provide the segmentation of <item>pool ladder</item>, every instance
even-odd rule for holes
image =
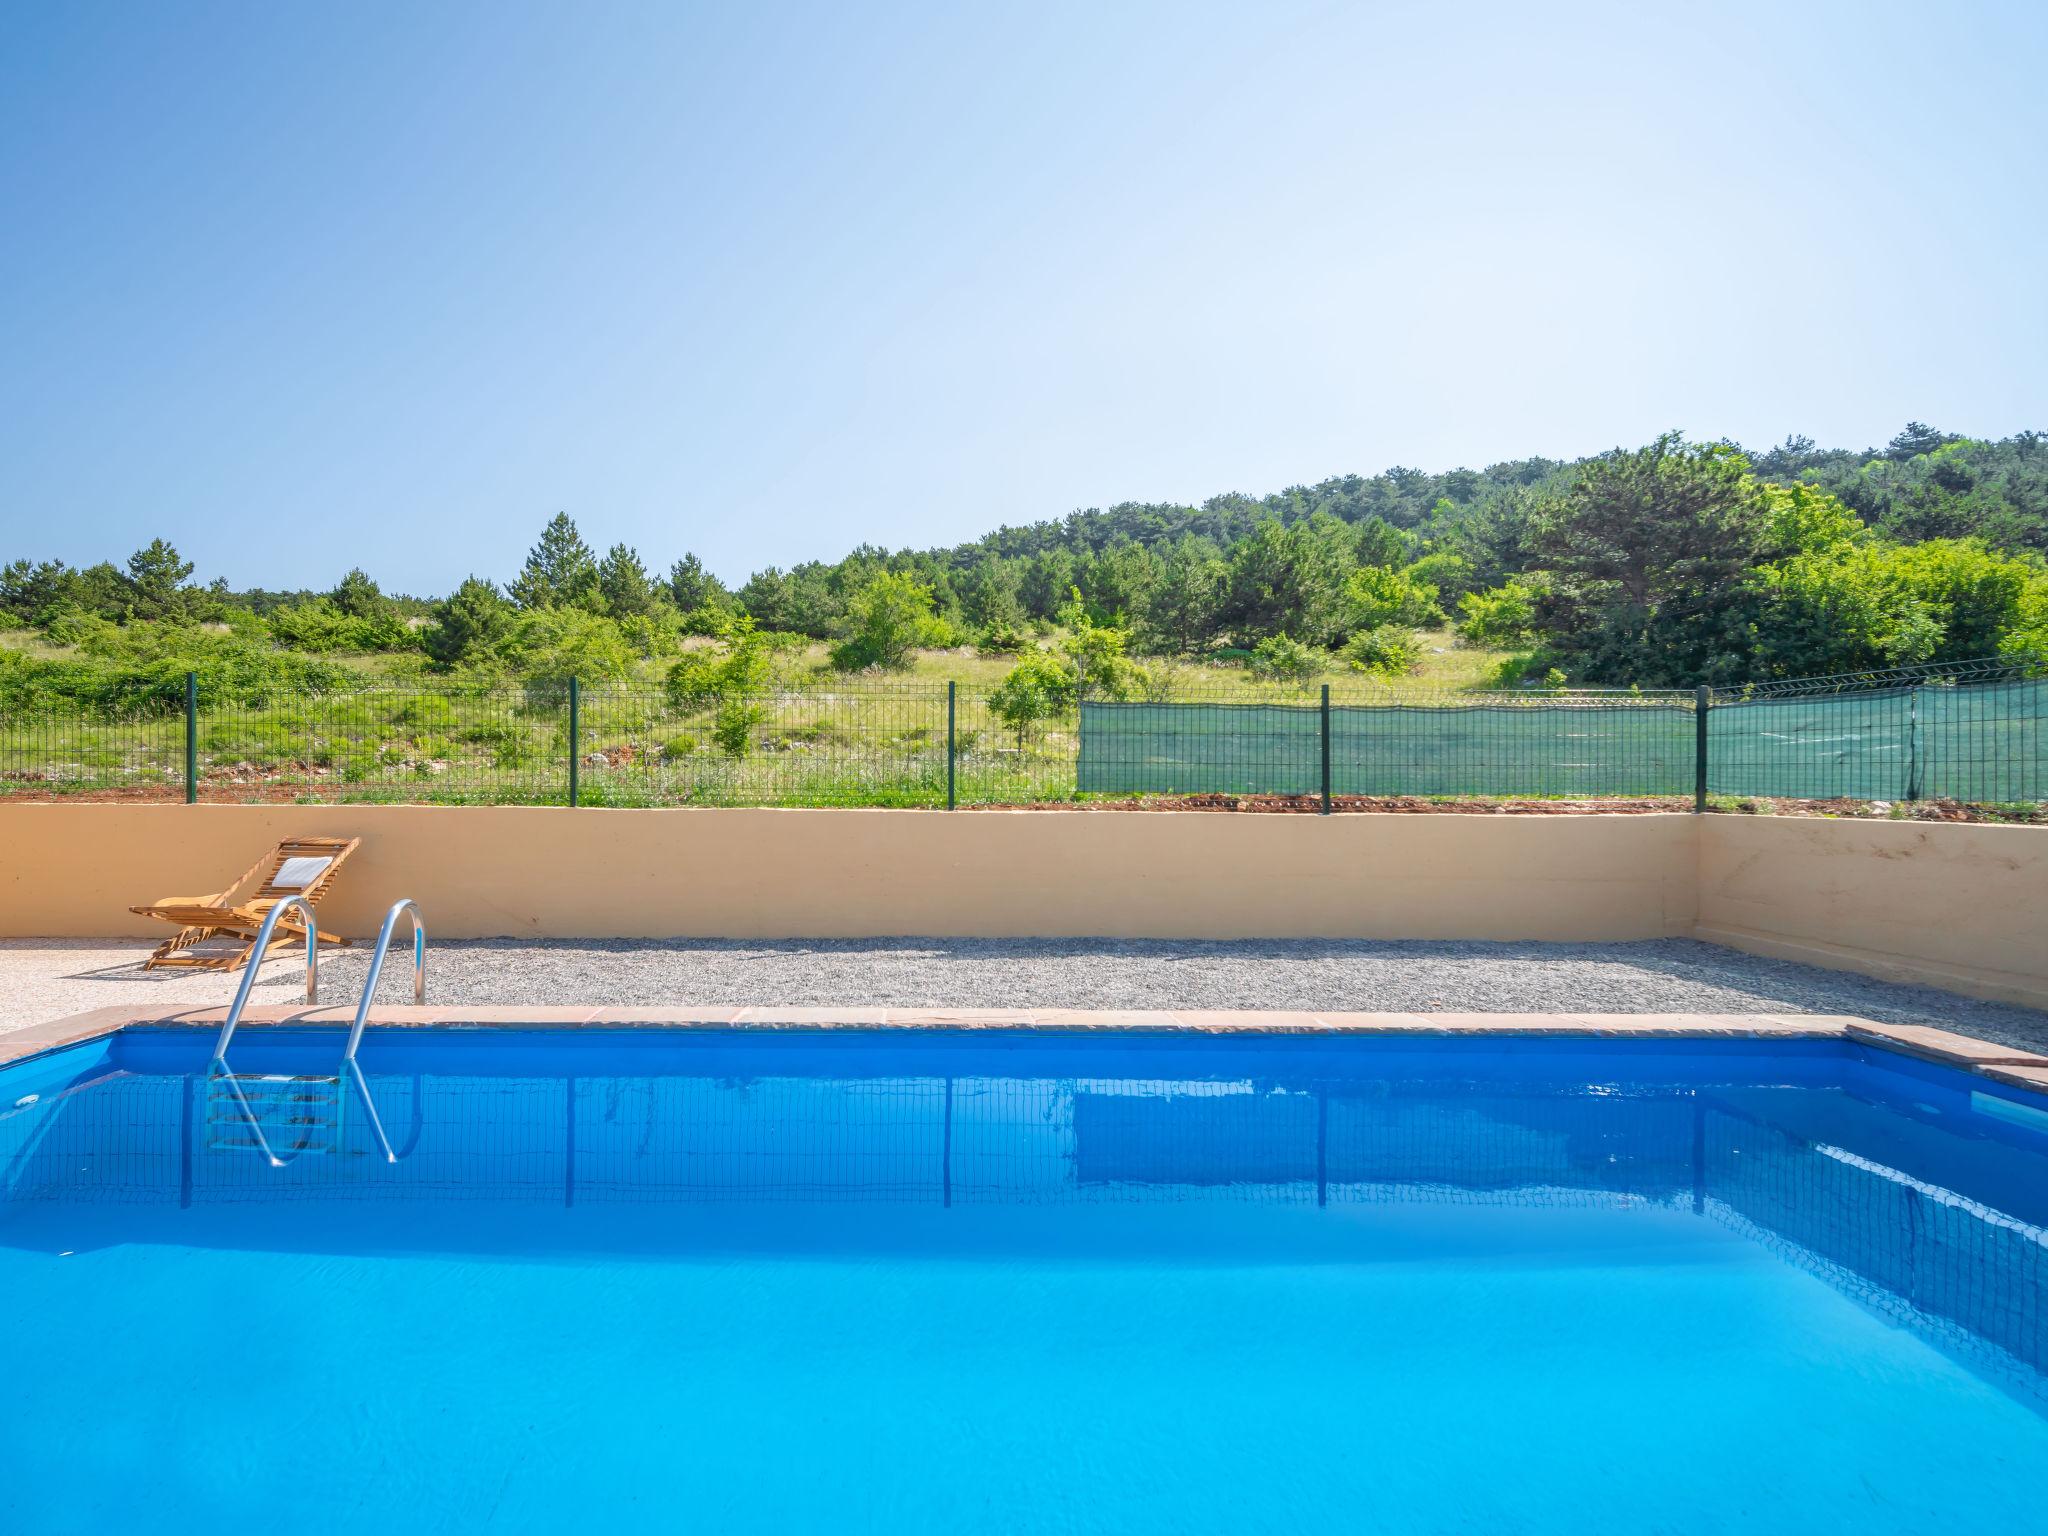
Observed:
[[[291,1157],[341,1151],[348,1086],[359,1094],[378,1146],[387,1164],[397,1161],[356,1055],[399,916],[409,914],[412,923],[415,1004],[424,1002],[426,931],[416,902],[403,898],[388,910],[373,952],[366,980],[339,1065],[333,1075],[237,1074],[228,1067],[227,1054],[276,924],[287,909],[298,906],[306,928],[306,1003],[317,1002],[317,932],[311,905],[299,894],[280,900],[265,917],[242,980],[216,1042],[207,1073],[206,1121],[208,1149],[260,1152],[273,1167],[284,1167]]]

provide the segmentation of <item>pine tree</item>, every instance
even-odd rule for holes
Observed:
[[[609,550],[598,568],[597,583],[603,612],[616,620],[653,612],[660,600],[636,551],[622,543],[615,545]]]
[[[1166,557],[1160,578],[1147,596],[1138,633],[1147,648],[1170,654],[1187,654],[1201,649],[1215,636],[1229,569],[1208,540],[1188,538],[1175,545]]]
[[[567,513],[559,512],[550,521],[511,588],[511,598],[523,608],[576,607],[594,611],[599,603],[597,562]]]
[[[377,583],[358,567],[347,573],[330,595],[330,599],[343,614],[358,618],[372,618],[383,612],[389,606]]]
[[[1889,456],[1895,459],[1904,460],[1932,452],[1953,440],[1950,435],[1916,421],[1911,421],[1901,432],[1893,437],[1888,444]]]
[[[443,668],[485,659],[511,629],[512,617],[508,604],[492,583],[472,576],[434,610],[435,623],[424,632],[423,641],[429,656]]]
[[[1784,553],[1774,534],[1769,492],[1751,477],[1746,458],[1718,444],[1690,444],[1673,432],[1640,451],[1616,451],[1585,464],[1570,490],[1540,516],[1532,554],[1551,579],[1537,605],[1537,625],[1575,681],[1679,686],[1740,676],[1755,601],[1747,582],[1754,569]]]
[[[1020,580],[1020,598],[1031,617],[1050,620],[1066,600],[1076,578],[1075,564],[1072,556],[1064,548],[1052,547],[1035,552],[1026,564]]]
[[[971,626],[985,632],[1001,632],[1014,629],[1024,621],[1024,611],[1017,592],[1015,572],[1011,564],[990,556],[985,556],[958,578],[956,585],[963,615]]]
[[[687,553],[672,565],[667,581],[670,598],[679,610],[686,613],[706,609],[718,609],[729,605],[730,594],[716,576],[709,572],[695,554]]]
[[[127,567],[127,581],[133,617],[145,619],[179,618],[184,608],[182,587],[194,570],[193,564],[183,560],[173,546],[160,538],[130,556]]]
[[[1345,583],[1355,564],[1350,529],[1329,514],[1320,512],[1284,528],[1275,518],[1264,521],[1231,549],[1224,621],[1247,647],[1265,635],[1284,633],[1311,645],[1326,645],[1341,637],[1345,618]]]

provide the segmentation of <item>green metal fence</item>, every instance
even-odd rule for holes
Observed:
[[[507,689],[391,689],[210,698],[200,687],[115,709],[36,707],[0,711],[0,796],[254,801],[938,807],[1023,804],[1088,796],[1256,794],[1310,797],[1327,809],[1345,797],[1705,797],[2012,802],[2048,800],[2048,681],[2005,662],[1788,682],[1734,692],[1435,693],[1360,683],[1305,691],[1272,684],[1186,689],[1151,700],[1089,700],[1038,720],[1000,719],[987,692],[934,681],[817,680],[740,697],[680,701],[657,689],[554,685]]]
[[[326,694],[274,691],[251,698],[215,698],[197,690],[183,708],[109,711],[46,705],[0,712],[0,797],[292,802],[491,804],[889,806],[1009,804],[1073,797],[1076,731],[1071,713],[1018,730],[994,717],[985,698],[939,681],[861,681],[769,690],[728,699],[679,704],[662,690],[557,686],[490,690],[372,689]]]
[[[1397,694],[1368,700],[1247,705],[1199,697],[1160,703],[1090,701],[1082,705],[1076,787],[1082,793],[1192,793],[1457,797],[1762,797],[1809,800],[2016,802],[2048,800],[2048,682],[2007,661],[1790,681],[1737,691],[1574,693],[1491,697]]]
[[[1810,685],[1717,700],[1709,713],[1709,788],[1716,793],[1789,798],[1900,801],[1934,799],[1997,803],[2048,800],[2048,680],[2011,678],[1972,682],[1967,675],[1957,680],[1819,691]]]
[[[1328,790],[1334,796],[1676,796],[1693,794],[1696,744],[1693,697],[1674,695],[1591,695],[1476,701],[1462,695],[1368,703],[1240,704],[1201,700],[1167,703],[1086,702],[1081,706],[1077,788],[1082,793],[1195,793],[1319,795],[1324,790],[1323,747],[1328,738]]]

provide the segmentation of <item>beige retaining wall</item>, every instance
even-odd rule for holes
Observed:
[[[1697,938],[1764,954],[2048,1009],[2048,828],[1714,815],[1699,817]]]
[[[373,933],[386,903],[403,894],[419,900],[436,936],[833,937],[901,935],[1243,937],[1298,935],[1524,939],[1641,938],[1689,932],[1693,921],[1693,837],[1688,818],[1295,817],[1190,813],[982,812],[502,808],[0,805],[0,935],[87,936],[163,929],[125,913],[126,905],[230,879],[286,834],[360,835],[365,842],[324,907],[323,924],[346,934]]]
[[[134,901],[196,892],[229,879],[288,833],[361,835],[366,843],[327,905],[324,923],[350,935],[371,933],[390,899],[414,895],[438,937],[523,936],[894,936],[1356,937],[1595,941],[1692,935],[1746,949],[2048,1007],[2048,830],[1727,816],[1257,816],[1196,813],[709,810],[52,805],[0,805],[0,937],[162,933],[124,910]]]

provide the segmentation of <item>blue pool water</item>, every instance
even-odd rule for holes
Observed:
[[[353,1105],[333,1147],[272,1168],[209,1103],[204,1036],[166,1029],[75,1048],[0,1072],[0,1530],[421,1530],[1982,1531],[2038,1530],[2048,1458],[2048,1101],[1849,1044],[754,1034],[372,1032],[362,1058],[401,1161],[385,1164]],[[249,1032],[235,1047],[239,1072],[331,1071],[338,1036]]]

